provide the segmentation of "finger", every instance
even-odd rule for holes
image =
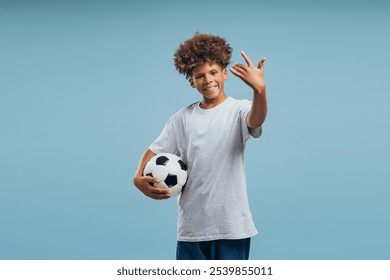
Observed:
[[[162,199],[166,199],[170,198],[170,194],[168,190],[165,192],[160,193],[158,192],[152,192],[152,197],[155,199],[161,200]]]
[[[164,189],[156,187],[151,187],[148,192],[147,196],[151,197],[152,198],[158,200],[171,198],[170,197],[169,189]]]
[[[145,177],[147,182],[152,183],[158,183],[161,181],[157,178],[152,176],[143,176]]]
[[[259,69],[263,69],[264,63],[266,61],[266,57],[264,57],[259,61],[258,66]]]
[[[232,68],[236,71],[243,74],[246,73],[247,69],[248,66],[246,66],[242,64],[234,64]]]
[[[242,79],[244,76],[244,74],[238,71],[233,68],[230,68],[230,70],[232,73],[233,74],[238,77]]]
[[[153,198],[157,200],[169,199],[170,198],[170,194],[153,194],[152,198]]]
[[[250,66],[253,65],[252,61],[250,59],[245,53],[244,51],[241,51],[241,54],[247,63],[249,67]]]
[[[151,191],[152,193],[157,194],[169,194],[169,189],[165,189],[157,187],[153,187],[153,189]]]
[[[148,196],[151,198],[155,200],[163,200],[168,199],[171,197],[166,195],[165,196],[157,195],[151,194],[153,195]]]

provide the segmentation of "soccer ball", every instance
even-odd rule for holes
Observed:
[[[144,168],[143,175],[146,176],[151,176],[156,178],[161,181],[158,183],[150,183],[151,185],[160,188],[170,189],[169,190],[171,197],[178,195],[181,192],[185,185],[188,177],[187,168],[186,164],[177,156],[173,154],[167,153],[160,153],[151,158]]]

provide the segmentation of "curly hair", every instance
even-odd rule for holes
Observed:
[[[225,39],[221,37],[209,34],[202,34],[197,31],[192,38],[185,41],[178,47],[174,55],[174,64],[177,71],[181,74],[185,75],[187,79],[190,79],[192,71],[196,66],[205,62],[213,63],[219,64],[223,69],[227,67],[230,62],[230,60],[232,53],[232,49]]]

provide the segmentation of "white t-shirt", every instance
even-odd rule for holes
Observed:
[[[194,103],[180,110],[169,119],[158,138],[148,148],[155,153],[169,152],[180,156],[187,165],[189,177],[186,185],[179,199],[178,208],[178,241],[205,241],[221,239],[238,239],[251,237],[257,234],[249,207],[246,186],[246,177],[244,157],[245,142],[251,138],[259,138],[261,134],[261,127],[254,129],[249,129],[246,124],[246,115],[250,110],[252,102],[247,100],[237,100],[229,96],[224,102],[211,109],[202,109],[199,102]]]

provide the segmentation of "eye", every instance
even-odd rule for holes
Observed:
[[[218,72],[217,71],[213,71],[212,70],[211,75],[215,76]]]

